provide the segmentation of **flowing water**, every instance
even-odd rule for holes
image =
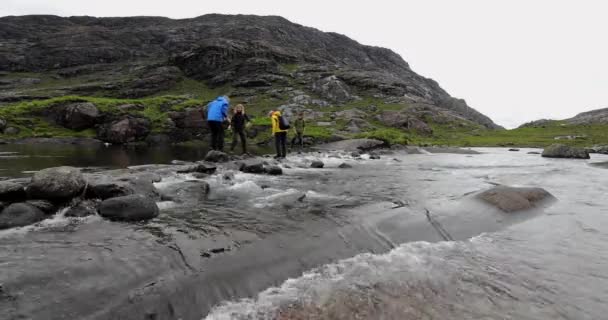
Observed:
[[[176,200],[160,202],[161,215],[148,224],[132,226],[114,223],[95,217],[73,221],[59,215],[37,226],[0,232],[0,244],[12,251],[0,257],[6,292],[20,291],[23,298],[3,305],[14,309],[10,315],[24,314],[34,319],[88,318],[93,319],[300,319],[606,319],[608,305],[608,170],[591,164],[608,161],[608,156],[594,155],[591,160],[546,159],[536,155],[491,148],[478,150],[482,154],[386,154],[380,160],[354,159],[347,153],[326,152],[291,156],[281,163],[284,176],[253,175],[226,169],[201,180],[187,174],[166,173],[156,187],[163,192],[178,190]],[[559,200],[550,206],[516,214],[505,214],[474,199],[474,193],[498,185],[543,187]],[[207,181],[212,192],[206,199],[197,198],[196,182]],[[324,160],[325,169],[309,169],[311,160]],[[448,239],[429,224],[431,218],[443,227]],[[32,279],[45,279],[46,292]],[[338,169],[343,162],[353,165],[353,169]]]
[[[468,240],[435,243],[423,242],[404,243],[384,254],[362,254],[311,270],[276,287],[268,288],[252,299],[227,302],[215,307],[205,319],[602,319],[606,319],[608,308],[608,173],[587,163],[608,160],[606,156],[596,156],[590,161],[552,159],[495,149],[483,149],[484,154],[472,156],[458,155],[412,155],[396,158],[402,162],[383,160],[355,173],[339,183],[325,184],[332,191],[342,195],[354,194],[367,200],[379,197],[396,198],[421,203],[433,210],[449,207],[464,195],[497,183],[515,186],[542,186],[560,199],[544,215],[495,233],[485,233]],[[375,180],[374,185],[357,183],[371,180]]]

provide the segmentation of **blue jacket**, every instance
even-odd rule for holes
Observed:
[[[222,95],[215,100],[211,102],[207,105],[207,121],[212,121],[223,122],[228,116],[229,103]]]

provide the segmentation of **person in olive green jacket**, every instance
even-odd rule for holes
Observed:
[[[305,127],[304,113],[301,110],[293,124],[295,135],[291,141],[291,148],[293,149],[295,143],[296,145],[296,142],[299,148],[299,152],[300,154],[303,148],[303,138]]]

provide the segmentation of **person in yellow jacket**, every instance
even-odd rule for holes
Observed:
[[[280,129],[280,119],[281,115],[280,111],[272,111],[268,113],[271,118],[272,126],[272,133],[275,139],[275,146],[277,155],[274,157],[278,159],[286,157],[287,150],[286,146],[287,142],[287,133],[289,128],[285,129]]]

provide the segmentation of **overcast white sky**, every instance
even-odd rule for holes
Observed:
[[[279,15],[301,24],[344,34],[364,44],[386,47],[398,52],[418,74],[435,79],[452,95],[466,100],[469,105],[489,116],[497,123],[507,127],[514,127],[524,122],[541,118],[568,118],[580,112],[608,106],[608,1],[580,0],[576,1],[548,0],[420,0],[416,1],[402,0],[302,0],[298,1],[278,0],[178,0],[164,1],[94,0],[0,0],[0,16],[32,14],[115,16],[149,15],[187,18],[209,13]]]

